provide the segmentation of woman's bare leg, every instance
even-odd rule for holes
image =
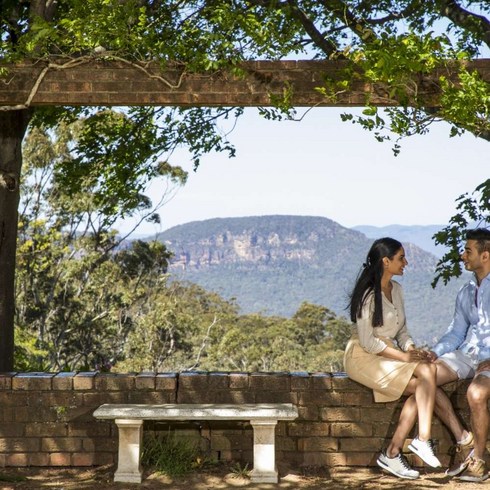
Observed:
[[[393,458],[401,452],[405,441],[409,433],[412,429],[417,418],[417,406],[415,396],[412,395],[408,397],[403,406],[395,432],[389,445],[386,451],[386,453],[389,458]]]
[[[435,403],[437,385],[436,384],[436,368],[434,364],[422,362],[419,363],[414,372],[415,380],[412,379],[409,384],[415,384],[414,394],[418,413],[418,436],[420,440],[427,441],[431,436],[431,431],[432,421]]]

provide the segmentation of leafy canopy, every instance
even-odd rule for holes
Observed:
[[[353,0],[234,0],[198,0],[182,2],[173,0],[3,0],[0,18],[0,57],[7,62],[29,59],[59,60],[61,66],[98,59],[121,60],[126,63],[156,61],[164,67],[169,63],[178,63],[184,72],[226,69],[239,74],[241,61],[251,59],[282,59],[290,56],[347,61],[347,66],[337,77],[320,81],[318,89],[332,103],[354,87],[354,80],[376,85],[375,93],[366,91],[366,108],[359,117],[346,112],[342,119],[360,124],[381,141],[389,140],[395,133],[394,152],[400,151],[398,138],[415,134],[426,134],[433,123],[444,121],[449,124],[451,137],[470,132],[478,137],[490,140],[490,86],[478,72],[468,70],[468,60],[487,55],[490,47],[490,4],[485,1],[461,0],[435,0],[429,3],[418,0],[377,1]],[[146,137],[155,133],[156,117],[144,110],[135,110],[129,119],[100,113],[91,120],[92,131],[87,127],[84,149],[91,153],[94,169],[102,157],[112,165],[117,158],[119,169],[106,192],[125,193],[121,185],[125,175],[122,164],[130,152],[115,144],[111,156],[97,148],[98,130],[107,123],[121,136],[111,135],[114,142],[141,130],[143,146],[130,150],[142,158],[165,148],[165,141],[145,146]],[[212,124],[199,133],[200,121],[227,116],[223,111],[212,114],[202,109],[197,109],[177,123],[173,116],[161,119],[162,123],[173,128],[175,140],[191,146],[197,165],[202,152],[232,148]],[[294,117],[290,88],[284,91],[284,99],[274,99],[279,111],[262,110],[268,117]],[[454,219],[459,229],[437,237],[438,242],[453,246],[462,240],[461,216],[459,212]],[[446,274],[451,268],[457,252],[453,247],[451,257],[442,260],[441,266]],[[54,110],[56,120],[67,114],[80,113],[80,109]],[[484,222],[488,216],[488,203],[479,203]],[[80,154],[76,170],[80,172],[88,155]],[[489,188],[488,180],[476,190],[486,196]],[[385,109],[374,105],[374,97],[384,101]],[[45,124],[51,120],[45,111],[42,116]],[[113,172],[98,166],[100,172]],[[67,175],[65,185],[73,178]]]

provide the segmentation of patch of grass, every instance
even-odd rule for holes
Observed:
[[[144,439],[142,455],[142,464],[148,467],[152,467],[159,472],[171,476],[178,476],[188,473],[197,467],[202,467],[203,457],[196,441],[192,441],[184,438],[177,438],[173,432],[169,432],[164,434],[159,434],[149,433]]]
[[[240,463],[234,463],[236,464],[232,465],[230,469],[234,478],[250,478],[250,472],[248,462],[243,468]]]
[[[0,481],[5,482],[20,482],[27,481],[27,478],[22,476],[13,475],[3,474],[5,473],[0,473]]]

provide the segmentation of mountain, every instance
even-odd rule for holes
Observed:
[[[364,234],[369,238],[375,239],[387,236],[395,238],[403,243],[410,242],[433,254],[440,259],[445,251],[445,247],[441,245],[435,245],[433,238],[434,234],[442,230],[447,225],[417,225],[409,226],[396,224],[382,227],[378,227],[367,225],[362,225],[351,228]]]
[[[229,299],[235,298],[243,313],[258,312],[269,315],[291,316],[304,300],[326,306],[340,316],[348,316],[346,309],[349,294],[372,241],[361,232],[343,227],[330,219],[319,217],[279,215],[237,218],[219,218],[178,225],[157,236],[175,254],[170,266],[171,277],[196,283]],[[404,288],[409,329],[418,341],[431,341],[443,332],[451,320],[456,294],[463,280],[451,281],[448,286],[438,286],[434,291],[430,286],[437,257],[410,243],[404,243],[409,265],[403,277],[397,278]]]

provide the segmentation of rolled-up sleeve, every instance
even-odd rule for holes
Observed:
[[[470,324],[470,320],[465,311],[466,309],[464,304],[468,286],[467,284],[459,291],[456,299],[455,310],[452,321],[446,332],[432,349],[438,356],[456,350],[465,340]]]
[[[388,346],[385,342],[374,335],[372,324],[372,319],[374,307],[374,297],[371,293],[368,297],[362,309],[361,317],[356,322],[360,346],[366,351],[373,354],[377,354],[383,351]]]

